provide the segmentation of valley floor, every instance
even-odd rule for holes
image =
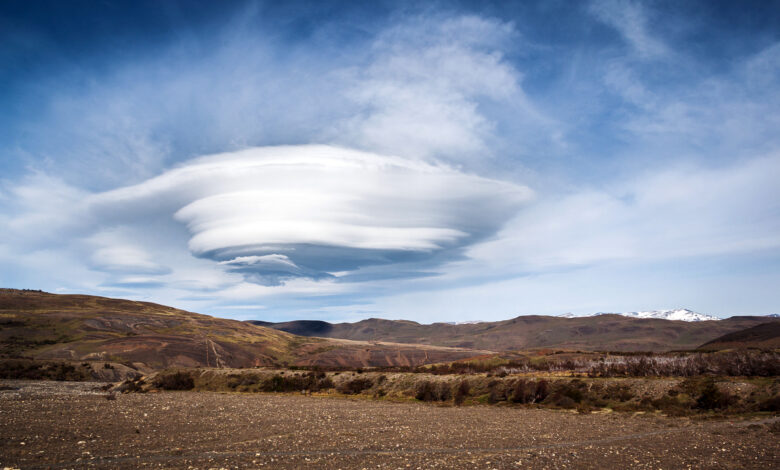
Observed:
[[[601,468],[775,468],[780,462],[780,417],[731,420],[710,420],[616,413],[582,415],[570,412],[516,407],[484,406],[459,407],[354,399],[278,394],[231,394],[208,392],[172,392],[118,395],[110,401],[95,383],[0,381],[0,467],[28,469],[45,468],[218,468],[425,468]]]

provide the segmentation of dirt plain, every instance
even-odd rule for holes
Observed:
[[[0,467],[27,469],[96,468],[124,469],[137,468],[225,469],[244,468],[422,469],[523,468],[639,468],[666,469],[689,468],[778,468],[780,464],[780,417],[726,419],[674,418],[653,414],[601,413],[585,414],[523,407],[473,406],[460,407],[284,394],[245,394],[202,392],[172,392],[118,395],[110,401],[97,383],[2,381],[0,395]]]

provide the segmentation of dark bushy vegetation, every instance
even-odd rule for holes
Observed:
[[[469,396],[470,389],[470,385],[467,379],[462,379],[455,389],[454,400],[455,405],[462,405],[467,397]]]
[[[418,383],[415,392],[415,398],[422,401],[448,401],[452,396],[452,392],[450,384],[446,382],[439,382],[426,380]]]
[[[632,352],[609,352],[599,353],[558,351],[541,357],[517,358],[495,362],[487,361],[459,361],[447,364],[441,364],[413,367],[390,367],[372,368],[371,371],[416,373],[427,373],[435,375],[464,375],[484,373],[502,378],[508,374],[538,372],[571,372],[584,374],[593,377],[691,377],[703,375],[772,377],[780,375],[780,353],[768,350],[742,350],[722,352],[691,352],[681,351],[666,353]],[[326,368],[316,366],[311,369],[334,371],[349,371],[349,368],[332,367]],[[574,357],[559,359],[564,353]],[[300,366],[294,369],[308,369]]]
[[[357,394],[369,389],[373,387],[374,383],[371,378],[365,377],[360,377],[343,381],[338,385],[336,389],[339,393],[348,394]]]
[[[121,388],[114,391],[142,392],[152,387],[168,390],[231,390],[241,392],[313,392],[332,389],[344,395],[365,394],[376,398],[385,397],[406,399],[413,398],[420,401],[458,405],[466,403],[487,403],[499,405],[518,405],[573,409],[585,413],[596,409],[609,408],[616,411],[661,411],[670,415],[686,415],[698,413],[713,413],[724,414],[780,411],[780,378],[748,380],[746,385],[743,378],[737,381],[709,376],[693,376],[680,381],[663,381],[669,388],[665,393],[656,391],[658,387],[646,387],[647,382],[642,380],[609,379],[578,377],[541,379],[533,377],[473,375],[469,377],[447,378],[411,375],[387,375],[370,372],[347,374],[338,373],[247,370],[243,372],[221,373],[217,371],[189,370],[171,370],[160,373],[148,385],[139,380],[125,382]]]
[[[632,357],[627,357],[595,364],[588,370],[588,375],[595,377],[691,377],[705,375],[732,376],[752,376],[767,377],[780,375],[780,354],[772,351],[756,351],[746,350],[728,352],[683,354],[671,356],[663,355]]]
[[[259,390],[266,392],[316,392],[322,390],[333,388],[333,382],[323,373],[310,372],[309,374],[285,376],[277,374],[271,377],[259,381]]]
[[[0,360],[0,378],[6,379],[29,380],[83,381],[89,380],[91,376],[88,368],[63,362],[52,362],[17,359]]]
[[[177,390],[181,391],[186,390],[192,390],[194,387],[194,380],[190,374],[179,370],[178,372],[161,374],[156,377],[154,384],[156,387],[164,390]]]

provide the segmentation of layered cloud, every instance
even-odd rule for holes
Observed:
[[[444,165],[380,155],[327,146],[285,146],[260,148],[199,158],[138,184],[88,196],[70,209],[71,213],[87,214],[80,219],[84,238],[94,248],[90,259],[94,268],[114,274],[168,274],[170,269],[153,260],[153,255],[128,242],[128,233],[140,231],[155,218],[173,225],[164,230],[174,233],[179,223],[189,232],[188,249],[195,257],[210,260],[227,272],[241,274],[249,282],[275,286],[291,278],[325,279],[332,278],[357,279],[346,275],[361,268],[402,264],[429,267],[460,255],[463,248],[496,233],[532,194],[527,187],[467,174]],[[90,221],[101,228],[99,233],[88,234]]]

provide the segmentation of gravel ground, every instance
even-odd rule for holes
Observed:
[[[111,401],[91,383],[21,382],[3,381],[0,385],[17,389],[0,391],[0,467],[28,469],[45,468],[196,468],[335,468],[466,469],[479,468],[649,468],[656,469],[689,468],[780,468],[779,417],[748,420],[706,420],[616,413],[583,415],[553,410],[493,406],[447,407],[422,404],[278,394],[233,394],[182,392],[119,395]]]

